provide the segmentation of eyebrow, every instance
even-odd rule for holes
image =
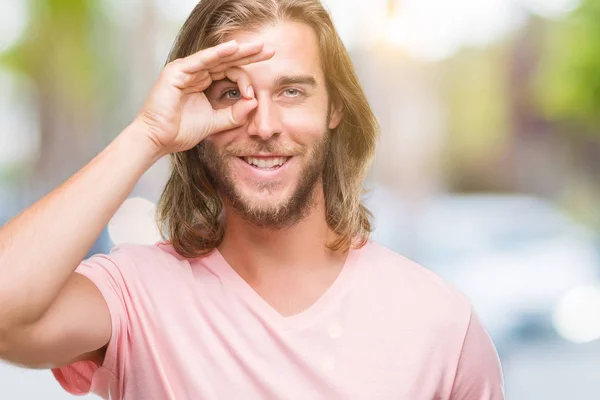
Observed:
[[[298,85],[306,85],[316,87],[317,83],[316,79],[313,76],[307,75],[305,76],[282,76],[278,77],[275,81],[275,86]]]

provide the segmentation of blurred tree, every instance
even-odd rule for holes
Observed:
[[[36,163],[28,170],[30,188],[36,188],[34,197],[57,184],[56,180],[62,180],[91,155],[98,126],[98,111],[102,98],[109,91],[112,72],[110,50],[106,44],[110,42],[108,22],[100,0],[29,0],[29,25],[25,37],[12,48],[0,56],[0,64],[27,76],[36,86],[36,111],[40,119],[41,137],[40,153]]]
[[[569,178],[565,184],[562,202],[586,223],[600,230],[600,209],[596,206],[600,200],[600,185],[598,185],[598,174],[600,170],[600,0],[581,0],[579,7],[563,19],[548,24],[545,36],[545,45],[540,62],[537,76],[533,86],[539,108],[546,118],[557,123],[558,130],[569,140],[567,149],[570,157],[570,167]]]
[[[564,19],[550,23],[546,31],[546,41],[535,85],[535,90],[540,108],[548,119],[564,122],[578,129],[568,129],[573,132],[584,133],[600,140],[600,132],[598,128],[600,121],[600,0],[581,0],[581,5]]]
[[[505,191],[514,189],[511,177],[513,172],[506,154],[510,149],[511,118],[508,64],[510,57],[510,47],[502,42],[483,49],[465,49],[443,63],[441,73],[442,90],[447,108],[448,136],[444,158],[444,171],[451,190],[462,191]]]

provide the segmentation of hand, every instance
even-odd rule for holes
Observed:
[[[265,47],[262,42],[256,42],[239,44],[234,40],[195,53],[187,57],[175,60],[165,66],[136,119],[144,128],[143,130],[158,148],[159,152],[165,154],[189,150],[209,135],[243,125],[247,116],[257,105],[247,74],[241,73],[239,66],[269,59],[274,55],[274,49]],[[214,81],[226,78],[237,83],[243,98],[226,108],[214,110],[203,91]]]

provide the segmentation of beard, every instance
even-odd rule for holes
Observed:
[[[275,230],[289,228],[309,214],[315,205],[314,193],[318,183],[322,183],[322,176],[326,160],[330,150],[330,132],[326,130],[322,140],[309,149],[302,152],[302,148],[282,149],[271,143],[262,141],[254,143],[241,149],[227,149],[220,155],[213,143],[205,140],[198,145],[198,152],[201,163],[207,172],[212,185],[218,188],[223,197],[240,216],[257,227]],[[275,154],[294,154],[294,158],[302,154],[303,164],[298,180],[291,196],[275,205],[265,205],[247,198],[237,188],[234,179],[228,166],[228,160],[238,154],[250,154],[264,152]],[[255,187],[260,191],[270,193],[277,187],[278,182],[255,182]]]

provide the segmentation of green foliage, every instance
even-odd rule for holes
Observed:
[[[100,0],[29,0],[30,13],[27,33],[19,43],[0,56],[0,63],[30,77],[38,85],[60,90],[75,103],[88,100],[94,94],[94,77],[106,65],[94,42],[95,37],[107,26]]]
[[[568,122],[585,128],[577,131],[591,132],[597,135],[600,131],[599,127],[600,119],[600,0],[582,0],[580,7],[564,19],[553,23],[548,27],[543,55],[535,85],[538,102],[545,115],[552,120]]]
[[[510,129],[510,114],[508,98],[508,79],[505,67],[508,61],[506,49],[501,44],[490,48],[484,52],[476,50],[464,50],[445,64],[443,82],[443,91],[447,108],[448,127],[450,136],[448,147],[450,157],[469,162],[475,162],[492,159],[501,155],[506,146]]]

